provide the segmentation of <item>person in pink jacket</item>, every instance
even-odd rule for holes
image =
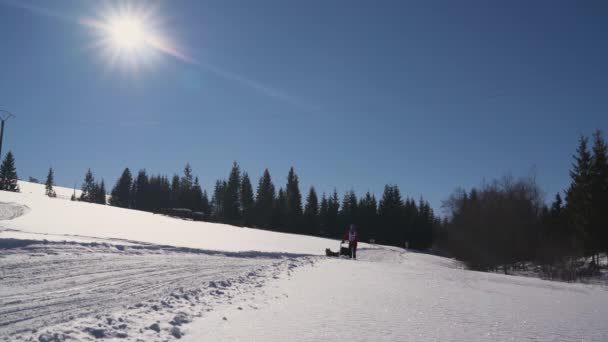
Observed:
[[[352,259],[356,259],[356,256],[357,244],[359,240],[359,236],[355,226],[354,224],[351,224],[348,230],[344,236],[342,241],[348,241],[349,243],[350,254]]]

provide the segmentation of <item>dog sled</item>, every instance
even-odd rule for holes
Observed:
[[[351,252],[350,254],[349,242],[347,241],[341,241],[337,252],[332,251],[330,248],[326,248],[326,256],[331,257],[338,257],[345,256],[350,258]]]

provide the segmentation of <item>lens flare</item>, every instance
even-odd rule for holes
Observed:
[[[131,17],[122,17],[111,20],[108,24],[108,33],[112,43],[116,45],[117,48],[124,49],[132,49],[145,48],[146,42],[146,36],[147,34],[142,24],[137,18]]]
[[[95,37],[93,46],[102,52],[103,57],[113,66],[119,64],[128,66],[136,69],[143,65],[149,65],[160,53],[174,57],[187,62],[193,62],[191,58],[184,54],[166,35],[162,33],[161,20],[156,16],[153,8],[136,8],[132,6],[124,6],[119,8],[108,8],[103,10],[97,18],[84,18],[80,19],[81,24],[90,28]]]

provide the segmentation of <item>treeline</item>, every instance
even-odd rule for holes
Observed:
[[[440,220],[435,215],[428,202],[421,198],[417,201],[411,198],[403,198],[397,185],[386,185],[380,201],[369,191],[359,198],[353,190],[346,192],[340,200],[336,189],[330,194],[323,193],[320,199],[314,187],[310,187],[304,199],[300,189],[298,176],[292,167],[289,171],[285,186],[276,188],[267,168],[260,178],[255,191],[250,178],[235,161],[227,178],[216,181],[211,197],[201,188],[198,177],[194,177],[190,164],[186,165],[181,176],[148,175],[145,169],[140,170],[135,177],[128,167],[124,170],[107,197],[104,179],[98,182],[90,169],[86,172],[79,197],[75,190],[70,200],[94,203],[158,213],[167,208],[183,208],[202,213],[203,219],[207,221],[264,229],[273,231],[336,238],[340,238],[352,222],[358,227],[361,240],[397,246],[428,250],[433,245],[434,231],[439,230]],[[0,190],[19,191],[17,174],[13,152],[8,152],[0,168]],[[54,170],[49,168],[45,185],[45,195],[56,198],[54,187]]]
[[[593,134],[593,147],[589,149],[589,139],[583,135],[580,139],[570,174],[571,184],[565,192],[565,201],[559,192],[550,207],[544,203],[542,193],[534,178],[518,179],[507,177],[467,191],[457,190],[444,204],[450,215],[439,231],[438,242],[441,247],[468,264],[471,268],[481,270],[501,270],[507,273],[509,269],[520,267],[527,262],[534,262],[547,277],[570,280],[597,273],[599,269],[600,254],[608,252],[608,165],[607,146],[600,131]]]
[[[150,175],[142,168],[134,178],[129,168],[125,169],[111,191],[109,205],[158,213],[167,208],[184,208],[201,213],[206,221],[251,227],[281,232],[337,238],[341,238],[350,223],[357,225],[363,242],[372,239],[379,243],[402,246],[407,242],[411,248],[426,249],[433,245],[433,233],[440,223],[426,200],[403,199],[397,185],[387,185],[379,202],[369,191],[359,199],[353,190],[347,191],[341,200],[336,191],[328,195],[324,193],[319,197],[314,187],[310,188],[304,197],[301,193],[298,176],[292,167],[289,171],[285,185],[277,189],[267,168],[259,179],[255,191],[249,176],[235,161],[227,178],[217,180],[210,197],[200,186],[198,177],[194,177],[191,167],[187,163],[181,176],[175,175],[171,178],[161,175]],[[82,200],[86,200],[85,189],[95,189],[94,182],[88,171],[84,184]]]

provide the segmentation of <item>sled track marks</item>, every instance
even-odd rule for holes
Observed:
[[[309,262],[314,258],[272,257],[238,257],[215,254],[194,253],[168,248],[140,248],[136,246],[120,246],[52,243],[48,244],[34,244],[16,248],[0,249],[0,340],[11,340],[42,337],[40,331],[54,327],[71,337],[79,339],[96,338],[90,334],[101,334],[107,337],[127,338],[134,330],[140,339],[143,332],[151,334],[146,340],[161,340],[167,334],[176,334],[175,321],[168,320],[178,314],[184,315],[186,321],[211,309],[214,303],[230,301],[233,296],[261,287],[267,279],[289,272],[294,267]],[[147,328],[154,323],[160,323],[160,333]],[[90,327],[103,330],[92,333]]]

